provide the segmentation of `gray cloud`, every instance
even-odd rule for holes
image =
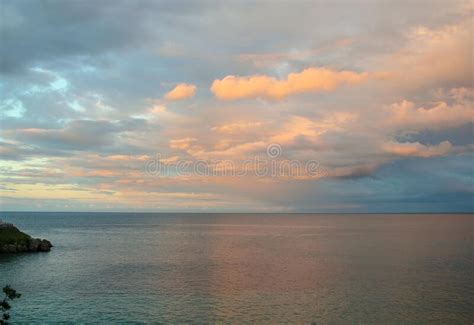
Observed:
[[[10,136],[13,139],[37,148],[48,149],[56,151],[77,151],[96,150],[103,149],[106,153],[115,150],[120,141],[119,136],[125,132],[145,129],[146,125],[145,121],[140,119],[129,119],[127,120],[113,122],[102,120],[97,121],[87,120],[76,120],[66,124],[64,128],[58,129],[22,129],[18,130],[13,134],[6,131],[6,136]],[[131,146],[122,143],[124,149]]]
[[[2,1],[2,18],[7,22],[2,25],[2,52],[1,71],[11,73],[32,65],[38,64],[45,61],[53,61],[69,56],[91,56],[98,55],[112,51],[121,51],[142,46],[153,37],[148,29],[148,25],[154,20],[163,20],[163,16],[177,11],[178,6],[172,3],[149,1],[101,1],[97,2],[85,1],[44,1],[34,2],[21,0],[17,1],[7,1]]]

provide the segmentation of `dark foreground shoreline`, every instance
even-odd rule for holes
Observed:
[[[33,238],[29,235],[21,231],[11,223],[5,223],[0,220],[0,253],[12,253],[35,252],[48,252],[53,245],[49,241],[45,239]]]

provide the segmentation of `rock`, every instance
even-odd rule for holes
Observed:
[[[51,250],[52,244],[47,240],[43,239],[40,244],[38,250],[43,252],[47,252]]]
[[[44,240],[32,238],[25,243],[20,242],[0,245],[0,253],[10,253],[31,252],[49,252],[53,246],[48,240],[42,239]]]
[[[32,252],[48,252],[53,245],[47,240],[43,239],[34,238],[22,232],[12,224],[2,222],[0,221],[0,253],[9,253]]]
[[[16,251],[19,252],[27,252],[28,250],[28,249],[27,245],[22,244],[18,244],[16,247]]]
[[[39,245],[40,247],[41,240],[39,239],[30,239],[28,243],[28,251],[30,251],[34,252],[38,251]]]
[[[9,253],[15,253],[17,252],[16,245],[14,244],[10,244],[6,245],[6,252]]]

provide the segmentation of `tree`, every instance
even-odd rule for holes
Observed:
[[[0,321],[0,325],[5,325],[9,324],[8,321],[10,318],[10,316],[8,312],[11,308],[11,306],[9,302],[21,297],[21,294],[16,292],[17,291],[13,289],[8,285],[6,285],[3,289],[4,297],[2,301],[0,303],[0,311],[2,315]]]

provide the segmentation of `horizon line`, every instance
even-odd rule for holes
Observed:
[[[180,211],[36,211],[27,210],[23,211],[0,211],[0,213],[79,213],[83,214],[90,213],[95,213],[97,214],[102,213],[104,214],[108,213],[123,214],[172,214],[170,213],[179,214],[332,214],[330,215],[339,214],[357,215],[370,214],[474,214],[474,211],[462,212],[454,212],[450,211],[440,212],[372,212],[303,212],[299,211],[295,212],[260,212],[256,211],[252,212],[242,212],[218,211],[202,212]]]

